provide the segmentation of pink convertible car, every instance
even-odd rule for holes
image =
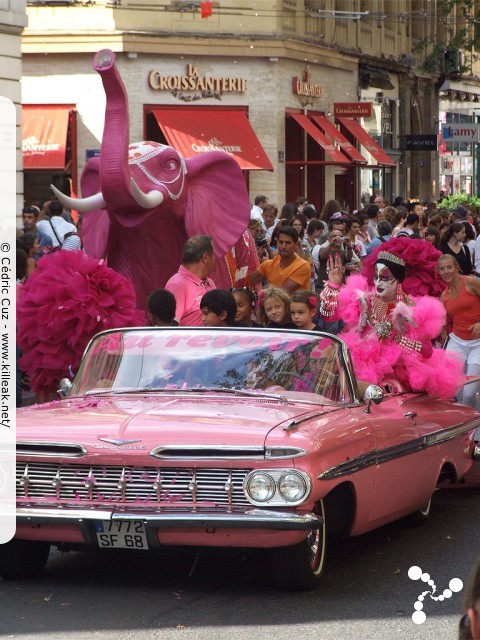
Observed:
[[[361,534],[402,517],[421,522],[428,517],[433,492],[440,487],[462,482],[480,466],[480,414],[467,407],[399,389],[394,381],[383,388],[356,381],[344,342],[327,334],[299,331],[192,328],[116,329],[97,335],[89,345],[73,384],[63,381],[63,400],[19,410],[17,420],[17,528],[15,540],[0,546],[0,575],[6,579],[31,577],[43,571],[52,544],[62,550],[115,549],[157,550],[175,546],[261,548],[271,559],[272,577],[279,587],[302,590],[316,587],[325,564],[328,533]]]

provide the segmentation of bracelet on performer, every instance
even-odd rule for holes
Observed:
[[[324,287],[320,294],[320,301],[319,310],[321,315],[326,318],[330,318],[335,314],[338,303],[338,297],[340,289],[340,285],[334,285],[333,287],[327,286]],[[333,284],[328,282],[326,284],[328,285]]]
[[[340,284],[336,284],[330,281],[326,281],[326,283],[325,283],[328,288],[336,290],[339,290],[341,286]]]
[[[414,351],[420,353],[422,349],[422,345],[421,341],[411,339],[404,336],[397,335],[394,340],[399,346],[405,350],[410,351]]]

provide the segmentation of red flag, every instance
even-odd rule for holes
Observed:
[[[212,0],[206,0],[200,3],[201,10],[201,17],[204,18],[210,17],[212,14]]]

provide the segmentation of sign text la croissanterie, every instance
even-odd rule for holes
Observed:
[[[297,95],[317,98],[322,96],[322,86],[308,81],[304,81],[298,77],[294,77],[292,83],[292,89],[294,94]]]
[[[166,76],[161,75],[158,71],[153,70],[149,72],[148,81],[149,87],[154,90],[179,91],[200,91],[231,92],[238,93],[245,92],[247,88],[247,80],[243,78],[223,77],[215,77],[199,76],[196,68],[192,65],[187,65],[186,75]]]

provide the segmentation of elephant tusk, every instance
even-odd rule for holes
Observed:
[[[96,209],[102,209],[106,208],[106,204],[101,192],[98,193],[86,198],[74,198],[67,196],[57,189],[54,185],[50,185],[53,192],[61,203],[66,207],[83,213],[92,211]]]
[[[150,209],[156,207],[164,201],[164,196],[161,192],[157,190],[153,190],[146,194],[138,187],[134,179],[131,177],[131,184],[132,188],[133,196],[139,206],[145,209]]]

